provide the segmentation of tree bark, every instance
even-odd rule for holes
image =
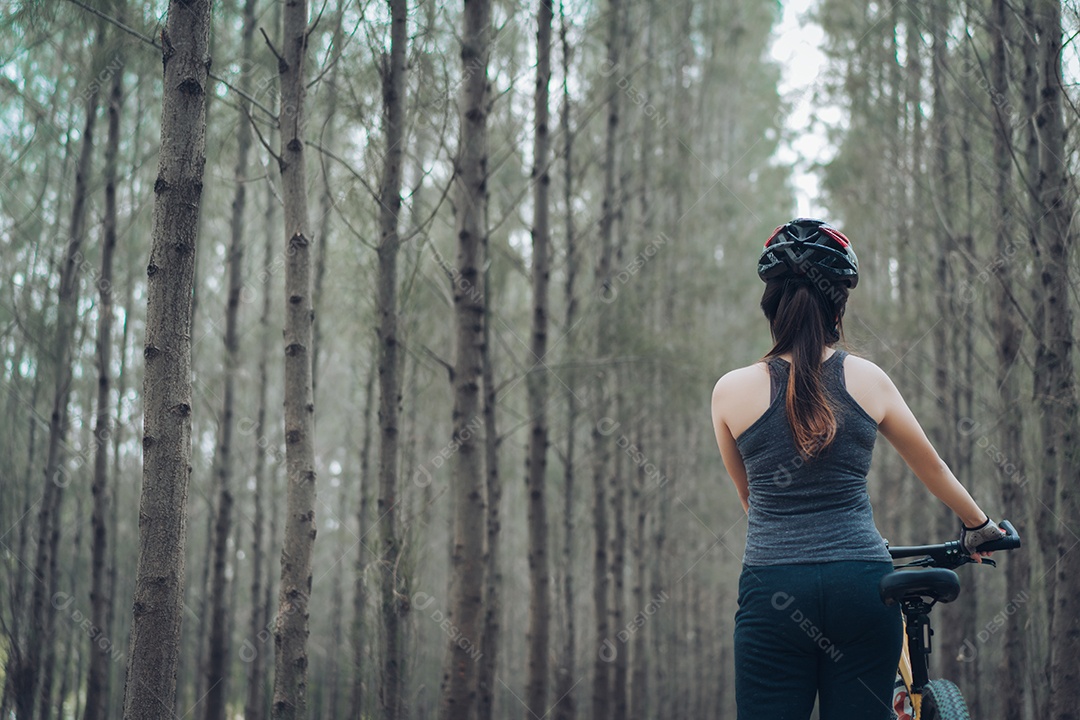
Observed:
[[[469,720],[477,692],[476,647],[480,638],[483,583],[484,518],[485,512],[482,458],[476,432],[480,418],[480,389],[483,347],[484,292],[482,270],[485,261],[483,251],[486,234],[487,166],[488,63],[492,30],[490,0],[465,0],[463,30],[461,37],[462,82],[460,90],[460,137],[455,164],[454,186],[457,247],[454,289],[456,352],[453,374],[454,405],[452,442],[455,448],[453,542],[449,586],[450,620],[458,630],[458,637],[448,637],[442,682],[439,717],[443,720]]]
[[[578,681],[575,671],[576,659],[575,616],[573,571],[575,448],[576,450],[577,398],[574,391],[576,376],[572,375],[567,381],[565,397],[566,405],[566,442],[563,479],[563,538],[561,575],[563,580],[562,607],[565,626],[565,635],[556,677],[555,693],[557,697],[554,713],[555,720],[572,720],[577,716],[573,690]],[[578,262],[573,213],[573,137],[570,131],[570,99],[569,82],[570,48],[567,37],[568,24],[563,3],[560,1],[560,42],[562,53],[562,107],[560,113],[560,129],[563,139],[563,195],[566,250],[566,272],[564,289],[565,307],[566,357],[574,358],[575,335],[573,331],[576,320],[577,300],[575,292],[576,271]]]
[[[992,42],[990,70],[994,102],[991,110],[993,123],[993,154],[996,170],[994,196],[997,213],[995,240],[996,260],[1001,260],[996,269],[997,282],[994,286],[994,331],[997,357],[997,384],[1001,402],[1001,448],[1005,464],[999,467],[1002,491],[1002,509],[1009,517],[1023,521],[1027,518],[1027,499],[1022,485],[1025,475],[1023,414],[1011,411],[1020,406],[1020,392],[1017,368],[1023,332],[1016,300],[1012,258],[1017,250],[1014,240],[1012,156],[1013,138],[1011,120],[1007,113],[1010,87],[1006,53],[1010,38],[1010,11],[1005,0],[993,0],[989,25]],[[1015,682],[1016,678],[1024,678],[1030,661],[1023,620],[1015,612],[1006,619],[1003,654],[998,669],[998,687],[1007,689],[1000,696],[1002,717],[1024,718],[1025,697],[1029,692],[1026,682]],[[1010,600],[1030,591],[1030,561],[1026,552],[1010,554],[1005,570],[1008,596]]]
[[[285,288],[286,292],[284,386],[286,463],[288,480],[287,512],[281,562],[278,614],[275,629],[275,670],[273,712],[274,720],[307,720],[307,669],[308,609],[312,579],[311,561],[316,531],[314,507],[316,492],[316,475],[314,459],[314,411],[311,362],[312,322],[311,232],[308,211],[304,134],[306,85],[305,68],[309,33],[307,0],[295,0],[284,5],[284,41],[279,58],[281,109],[279,116],[281,184],[285,227]]]
[[[114,68],[108,101],[108,131],[105,155],[105,197],[101,273],[96,283],[99,294],[97,339],[98,389],[94,435],[95,450],[93,484],[91,586],[90,590],[91,622],[98,630],[99,637],[109,640],[105,643],[92,641],[83,720],[104,720],[107,715],[111,634],[108,608],[110,595],[106,588],[106,569],[107,537],[109,436],[111,432],[109,398],[111,382],[113,308],[113,257],[117,239],[117,159],[120,141],[120,119],[123,103],[123,79],[124,65],[122,57],[118,68]]]
[[[499,570],[500,511],[502,490],[498,461],[499,439],[496,418],[496,400],[497,388],[493,361],[491,355],[490,337],[492,297],[489,264],[484,272],[485,302],[483,324],[482,374],[484,393],[483,407],[486,490],[486,545],[484,559],[484,573],[485,583],[483,607],[484,617],[481,638],[481,655],[478,659],[478,689],[477,720],[492,720],[495,708],[495,681],[502,613],[501,598],[502,575]],[[485,235],[484,255],[488,256],[487,239]]]
[[[593,425],[592,438],[594,447],[593,468],[593,508],[594,554],[593,600],[596,623],[596,650],[594,662],[592,697],[592,717],[596,720],[606,720],[612,710],[611,693],[611,669],[612,651],[617,652],[610,637],[608,597],[610,580],[609,575],[607,515],[609,511],[606,493],[610,460],[610,442],[605,428],[598,422]],[[600,225],[600,247],[595,274],[596,293],[601,301],[611,299],[611,284],[614,227],[619,199],[619,189],[616,184],[617,162],[617,146],[621,91],[618,84],[620,78],[621,0],[610,0],[608,10],[607,66],[610,70],[607,87],[608,107],[603,176],[603,201]],[[607,422],[610,402],[606,394],[606,374],[600,369],[594,385],[596,416]],[[601,316],[597,333],[596,356],[602,365],[611,351],[611,332]]]
[[[143,483],[140,504],[140,541],[124,707],[124,720],[149,720],[173,709],[181,627],[186,535],[186,504],[191,446],[191,298],[205,152],[205,99],[210,59],[208,53],[211,0],[171,0],[165,29],[162,34],[164,76],[159,171],[155,186],[153,243],[148,271],[144,391]]]
[[[386,150],[380,186],[380,240],[377,252],[378,258],[379,428],[379,488],[378,509],[382,554],[380,559],[381,593],[381,613],[385,639],[380,700],[383,720],[399,720],[403,717],[405,658],[403,625],[408,605],[401,576],[400,557],[398,478],[400,409],[402,397],[398,349],[397,261],[401,241],[399,234],[403,161],[404,104],[406,91],[407,0],[388,0],[391,17],[391,41],[389,57],[383,58],[383,113]]]
[[[1042,263],[1040,241],[1044,219],[1040,191],[1040,139],[1042,132],[1038,118],[1040,112],[1039,45],[1037,37],[1037,0],[1024,0],[1021,26],[1023,69],[1020,90],[1026,122],[1023,162],[1024,186],[1027,191],[1027,235],[1033,268],[1038,269]],[[1050,670],[1050,640],[1047,632],[1038,630],[1051,626],[1053,575],[1046,566],[1046,559],[1051,553],[1048,549],[1056,543],[1053,525],[1043,510],[1035,508],[1033,503],[1032,517],[1038,551],[1027,555],[1031,566],[1031,620],[1028,624],[1027,643],[1032,652],[1032,659],[1027,672],[1036,717],[1047,717],[1049,712]],[[1045,312],[1040,283],[1032,282],[1029,287],[1032,310],[1031,322],[1035,347],[1032,372],[1033,400],[1040,411],[1044,408],[1046,339],[1043,330]],[[1052,482],[1056,482],[1053,457],[1041,452],[1031,471],[1038,473],[1036,482],[1027,489],[1037,497],[1042,491],[1044,477],[1049,474]],[[1039,411],[1038,433],[1045,443],[1052,433],[1052,416]]]
[[[1053,418],[1052,433],[1044,438],[1043,456],[1055,459],[1057,467],[1044,473],[1043,508],[1054,508],[1053,517],[1041,517],[1040,522],[1052,523],[1057,536],[1055,545],[1044,549],[1049,571],[1055,575],[1050,633],[1050,717],[1066,720],[1080,719],[1080,673],[1074,659],[1080,655],[1080,582],[1066,558],[1077,543],[1072,529],[1080,518],[1080,496],[1075,487],[1075,479],[1080,472],[1080,433],[1075,364],[1073,353],[1073,314],[1069,272],[1075,236],[1071,225],[1076,206],[1066,160],[1062,67],[1062,7],[1057,1],[1043,0],[1040,36],[1041,78],[1039,124],[1041,137],[1039,187],[1044,214],[1040,244],[1043,261],[1040,276],[1045,311],[1044,322],[1046,384],[1042,411]]]
[[[549,637],[551,615],[548,552],[548,528],[545,485],[548,437],[546,409],[548,379],[546,362],[550,232],[549,221],[549,96],[553,11],[551,0],[539,0],[536,42],[538,60],[534,108],[533,191],[532,268],[533,306],[531,342],[532,365],[527,376],[530,415],[532,419],[526,459],[526,485],[528,493],[528,557],[530,580],[529,624],[527,633],[528,677],[525,701],[525,717],[546,715],[547,709]]]
[[[609,477],[611,509],[614,525],[611,535],[610,575],[612,586],[610,616],[616,651],[615,656],[611,661],[611,698],[610,717],[614,720],[626,720],[628,711],[627,701],[629,660],[631,648],[619,639],[618,634],[625,628],[626,616],[625,571],[626,527],[626,495],[623,484],[625,453],[616,451],[613,471]],[[625,399],[621,386],[616,391],[615,405],[618,416],[625,417]],[[618,386],[621,382],[619,373],[615,373],[615,381]]]

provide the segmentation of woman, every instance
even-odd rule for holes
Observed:
[[[767,284],[760,304],[770,324],[774,345],[761,362],[726,373],[716,384],[712,398],[713,423],[722,458],[748,517],[747,542],[740,582],[735,631],[736,695],[739,720],[806,720],[818,696],[821,720],[865,720],[892,718],[889,707],[902,639],[900,609],[883,605],[878,595],[878,581],[893,568],[885,543],[875,526],[865,483],[878,430],[889,440],[920,480],[960,518],[963,546],[981,561],[975,547],[1002,534],[941,460],[888,375],[873,363],[833,348],[842,336],[842,320],[849,292],[858,283],[858,261],[847,237],[820,220],[798,218],[776,229],[759,259],[758,274]]]

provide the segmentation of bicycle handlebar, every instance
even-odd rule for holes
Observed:
[[[924,565],[953,568],[970,561],[970,556],[961,545],[959,539],[943,543],[931,545],[905,546],[889,547],[888,550],[893,559],[916,557],[926,558],[931,560]],[[977,548],[977,552],[989,552],[1014,549],[1021,547],[1021,540],[1014,526],[1007,520],[1002,520],[998,526],[1006,533],[1002,538],[982,544]]]

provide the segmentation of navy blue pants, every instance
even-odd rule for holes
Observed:
[[[878,594],[878,581],[893,568],[890,562],[842,561],[825,563],[746,567],[741,572],[734,640],[738,720],[808,720],[817,695],[821,720],[887,720],[893,717],[890,707],[894,680],[901,651],[903,630],[899,607],[885,607]]]

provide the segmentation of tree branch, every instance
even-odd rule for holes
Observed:
[[[72,4],[88,12],[113,25],[124,32],[138,39],[159,51],[163,51],[163,47],[152,38],[143,34],[112,17],[78,0],[66,0]],[[249,102],[272,118],[277,119],[277,115],[255,98],[212,72],[208,72],[208,76]]]

